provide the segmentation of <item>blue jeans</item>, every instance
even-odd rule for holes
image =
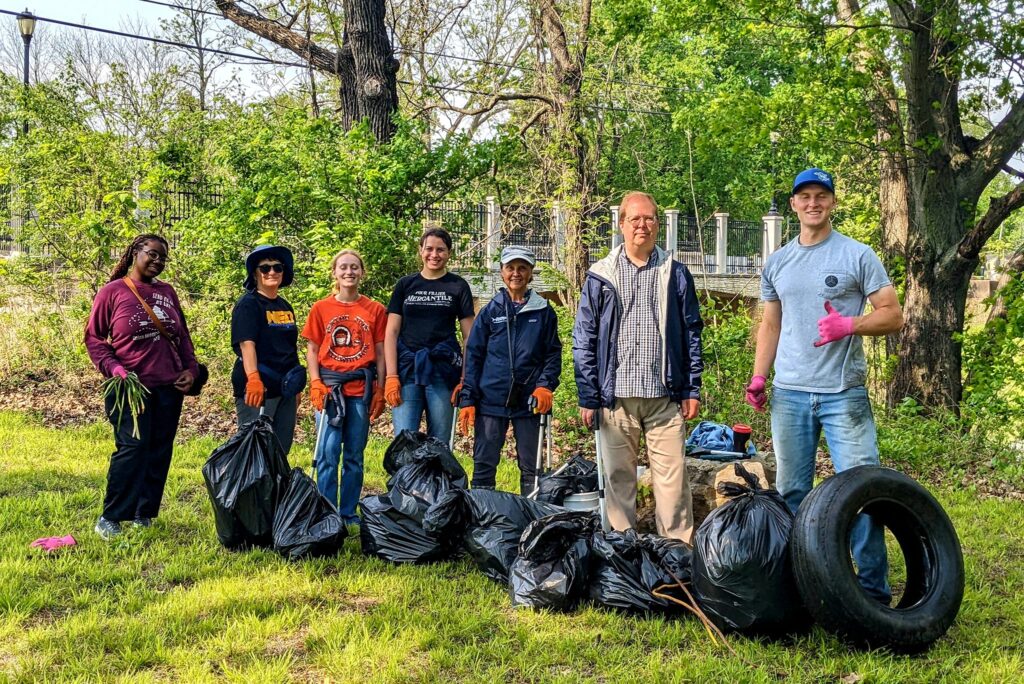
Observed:
[[[368,405],[360,398],[346,397],[346,414],[340,427],[324,426],[323,433],[314,453],[318,490],[337,508],[345,524],[359,523],[359,519],[356,513],[356,505],[360,497],[363,483],[363,457],[368,438],[369,426]],[[339,456],[341,458],[341,493],[339,506],[338,485]],[[320,421],[324,418],[318,410],[315,414],[317,434],[320,435]]]
[[[794,514],[813,486],[816,450],[823,429],[836,473],[863,465],[879,465],[876,429],[866,388],[854,387],[838,393],[822,394],[776,388],[772,390],[771,407],[772,436],[778,468],[776,487]],[[892,597],[887,578],[887,556],[884,538],[884,528],[867,515],[859,514],[851,530],[851,550],[858,569],[858,578],[863,589],[872,597],[887,604]]]
[[[437,438],[447,444],[449,440],[454,411],[450,399],[452,391],[445,382],[435,377],[430,385],[403,384],[401,388],[402,404],[392,409],[393,426],[396,435],[405,430],[419,431],[421,417],[425,410],[428,436]]]

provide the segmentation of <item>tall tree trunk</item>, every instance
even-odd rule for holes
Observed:
[[[554,0],[537,0],[542,36],[552,56],[554,83],[552,134],[556,136],[559,158],[569,160],[566,172],[557,182],[557,198],[566,209],[564,262],[567,287],[559,294],[570,309],[575,309],[589,266],[588,225],[595,213],[593,205],[594,177],[587,141],[583,133],[582,120],[583,106],[581,96],[588,44],[592,0],[583,0],[580,7],[575,51],[570,51],[562,14]]]
[[[246,29],[291,51],[309,63],[311,68],[339,77],[343,124],[346,130],[365,118],[378,142],[389,142],[395,131],[393,116],[398,109],[397,80],[398,63],[386,31],[384,0],[344,0],[344,27],[342,43],[337,52],[322,47],[291,27],[241,8],[235,0],[216,0],[217,6],[225,18]]]
[[[359,106],[360,118],[366,118],[376,139],[381,141],[390,140],[395,130],[393,115],[398,109],[396,75],[398,66],[386,31],[385,18],[385,7],[382,0],[345,0],[344,5],[346,32],[354,62],[356,87],[355,99]]]
[[[902,254],[906,264],[905,327],[900,333],[897,366],[889,391],[890,403],[909,396],[928,407],[957,409],[962,395],[961,345],[958,339],[963,330],[965,304],[970,279],[984,244],[1006,217],[1024,204],[1024,184],[991,202],[985,216],[975,217],[980,194],[1024,141],[1024,95],[1018,97],[1002,120],[976,142],[964,135],[959,107],[960,74],[955,56],[963,50],[967,35],[948,28],[963,26],[959,4],[888,0],[891,20],[901,38],[893,41],[905,97],[897,99],[893,63],[877,42],[859,42],[860,30],[847,31],[857,46],[853,55],[857,68],[871,78],[874,95],[868,106],[878,128],[877,142],[882,143],[879,193],[883,225],[883,246],[888,259]],[[857,0],[837,0],[837,15],[849,28],[864,19]]]

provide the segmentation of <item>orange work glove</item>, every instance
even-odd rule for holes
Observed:
[[[453,391],[450,398],[450,402],[453,407],[457,406],[460,393],[463,387],[463,383],[460,381],[456,386]]]
[[[546,414],[551,412],[553,403],[553,395],[550,389],[543,387],[537,387],[531,395],[536,401],[536,406],[534,410],[534,414]]]
[[[401,384],[398,375],[387,375],[384,387],[384,396],[388,404],[392,407],[396,407],[402,404],[401,393]]]
[[[329,394],[330,390],[323,382],[320,378],[312,380],[310,387],[310,394],[311,402],[314,408],[319,411],[323,411],[325,398]]]
[[[371,422],[376,420],[384,411],[385,407],[385,392],[383,387],[377,384],[374,388],[371,400],[369,418]]]
[[[258,371],[254,371],[247,374],[247,380],[245,388],[245,395],[244,400],[246,405],[250,407],[258,407],[262,405],[264,400],[265,388]]]
[[[471,430],[475,422],[475,406],[470,406],[459,409],[458,422],[459,433],[465,436],[469,436]]]

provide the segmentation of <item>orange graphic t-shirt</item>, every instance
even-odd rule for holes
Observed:
[[[320,366],[340,373],[375,365],[377,358],[375,343],[383,343],[388,313],[383,305],[363,295],[353,302],[339,302],[333,295],[314,303],[302,332],[303,337],[319,346],[318,361]],[[344,391],[345,396],[363,396],[364,382],[346,383]]]

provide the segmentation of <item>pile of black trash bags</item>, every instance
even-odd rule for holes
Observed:
[[[596,488],[596,474],[584,458],[573,462],[555,478],[541,479],[540,492],[549,494],[537,501],[506,492],[467,489],[467,475],[444,443],[421,434],[405,432],[398,436],[385,453],[384,466],[390,476],[387,493],[362,499],[362,552],[393,563],[425,563],[466,555],[487,577],[507,587],[513,605],[569,612],[586,602],[621,611],[648,614],[678,614],[698,606],[722,630],[769,634],[795,630],[806,622],[791,572],[787,548],[793,517],[777,492],[760,488],[756,479],[737,464],[735,468],[747,485],[723,484],[723,493],[732,499],[711,513],[696,533],[694,548],[680,541],[634,532],[603,532],[596,514],[567,510],[551,502],[581,490],[580,479],[593,477],[591,491]]]
[[[787,547],[794,518],[777,492],[760,488],[757,479],[737,464],[733,467],[747,484],[723,483],[721,492],[732,499],[711,513],[696,532],[693,548],[680,541],[634,532],[604,532],[595,513],[568,510],[551,502],[576,492],[595,475],[582,457],[540,485],[549,501],[531,499],[506,492],[468,489],[467,475],[445,443],[418,433],[402,432],[385,452],[384,466],[389,476],[386,493],[361,500],[361,552],[397,564],[434,562],[466,555],[487,577],[507,587],[513,605],[570,612],[585,602],[620,611],[648,614],[677,614],[698,607],[722,630],[764,634],[793,631],[808,623],[792,577]],[[335,509],[318,491],[314,481],[299,468],[291,469],[267,419],[261,418],[245,426],[211,455],[202,470],[214,511],[218,538],[227,549],[271,548],[289,559],[329,556],[339,552],[347,531]]]
[[[211,454],[202,471],[213,508],[219,541],[228,549],[271,548],[287,558],[294,559],[334,555],[339,551],[346,535],[346,529],[334,506],[320,494],[314,481],[299,468],[290,470],[285,455],[268,418],[261,417],[245,426]]]

